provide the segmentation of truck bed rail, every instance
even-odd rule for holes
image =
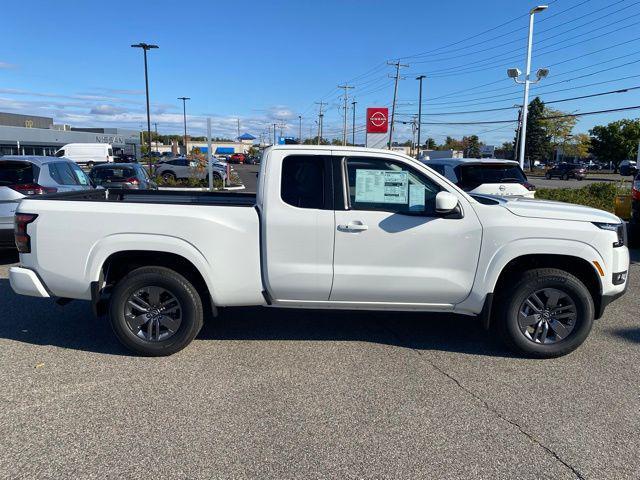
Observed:
[[[145,203],[156,204],[186,204],[253,207],[256,202],[256,195],[251,193],[227,192],[207,192],[175,191],[147,190],[105,189],[90,190],[58,193],[43,195],[30,196],[28,200],[48,200],[71,201],[104,202]]]

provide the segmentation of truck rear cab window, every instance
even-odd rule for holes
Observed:
[[[321,156],[315,156],[294,155],[284,158],[282,166],[281,195],[282,200],[288,204],[299,208],[318,209],[323,209],[327,208],[326,194],[325,187],[327,183],[327,163],[325,157]]]
[[[438,185],[417,171],[401,163],[381,158],[359,158],[346,158],[346,168],[349,202],[351,210],[382,211],[414,215],[435,216],[435,196],[441,189]]]

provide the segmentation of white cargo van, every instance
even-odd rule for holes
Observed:
[[[100,163],[114,162],[113,150],[111,144],[101,143],[72,143],[70,144],[66,144],[55,153],[55,157],[64,157],[80,164],[86,164],[90,166]]]

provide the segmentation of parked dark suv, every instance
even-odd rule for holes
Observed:
[[[586,169],[584,166],[577,164],[561,163],[546,171],[545,175],[546,179],[550,179],[556,177],[567,180],[571,178],[575,178],[578,180],[583,180],[586,175]]]

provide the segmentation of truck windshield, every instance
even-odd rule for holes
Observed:
[[[466,190],[471,190],[483,184],[494,183],[523,183],[527,181],[526,176],[519,165],[511,164],[490,164],[476,165],[459,165],[455,168],[455,172],[458,179],[457,185]]]

